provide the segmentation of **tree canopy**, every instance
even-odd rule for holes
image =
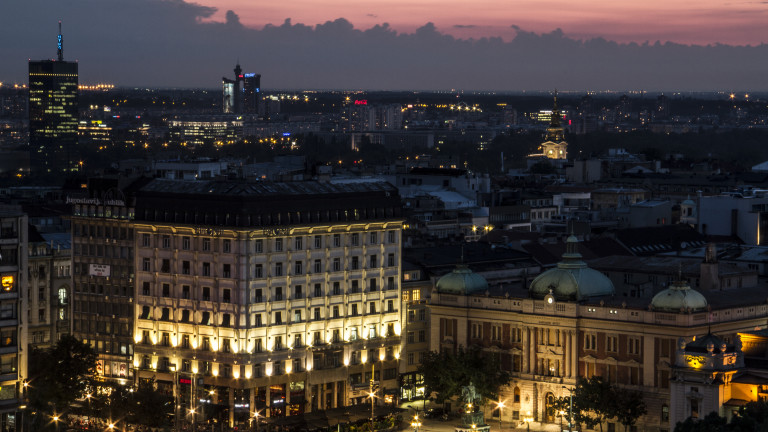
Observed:
[[[587,428],[593,429],[600,424],[601,431],[604,422],[610,419],[614,419],[625,426],[626,431],[633,426],[639,417],[647,413],[647,408],[642,398],[641,393],[627,389],[614,386],[609,383],[600,376],[594,376],[588,379],[580,377],[573,391],[573,424],[584,424]],[[568,412],[570,403],[569,396],[556,399],[552,408]]]
[[[489,353],[476,349],[459,349],[456,355],[447,351],[441,352],[430,352],[426,354],[424,360],[419,368],[419,373],[423,374],[427,394],[435,393],[435,400],[440,403],[461,394],[462,387],[473,384],[478,394],[485,400],[498,398],[499,389],[510,381],[510,376],[508,372],[501,370],[498,358]]]

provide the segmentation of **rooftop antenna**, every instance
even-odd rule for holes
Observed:
[[[63,61],[63,42],[61,26],[61,20],[58,21],[59,28],[58,39],[57,38],[58,57],[58,61]]]

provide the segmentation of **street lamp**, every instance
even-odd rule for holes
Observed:
[[[573,401],[573,388],[565,387],[567,386],[562,386],[562,388],[568,390],[570,394],[569,413],[569,417],[568,428],[569,432],[573,431],[572,430],[572,421]]]
[[[259,432],[259,419],[260,415],[258,411],[257,410],[254,414],[254,420],[256,424],[256,432]]]
[[[58,415],[54,415],[52,419],[53,419],[55,426],[55,428],[56,432],[58,432],[58,425],[59,419],[60,419]]]
[[[530,422],[534,421],[530,411],[529,410],[526,414],[526,415],[524,418],[524,422],[525,422],[527,427],[527,431],[530,432]]]
[[[413,423],[412,421],[411,425],[414,429],[414,432],[419,432],[419,429],[421,425],[418,414],[415,414],[413,418]]]
[[[502,428],[502,409],[503,409],[505,405],[503,401],[500,401],[496,403],[499,411],[499,429],[501,432]]]

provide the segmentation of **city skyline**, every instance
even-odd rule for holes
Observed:
[[[14,40],[3,48],[6,60],[0,64],[0,82],[25,84],[25,64],[28,59],[52,58],[55,54],[55,25],[61,18],[68,47],[67,58],[85,63],[81,70],[82,83],[109,82],[120,86],[218,88],[219,77],[239,61],[244,68],[262,74],[264,89],[473,90],[532,91],[556,88],[575,91],[628,90],[665,91],[759,91],[768,89],[763,77],[768,67],[768,33],[752,27],[752,17],[761,17],[766,5],[749,3],[748,10],[734,6],[732,12],[751,17],[739,23],[731,14],[722,14],[721,20],[732,27],[724,33],[712,27],[709,33],[725,42],[702,46],[663,41],[665,21],[643,27],[660,38],[625,42],[609,32],[586,34],[573,26],[578,20],[566,16],[568,11],[555,8],[542,25],[527,21],[513,14],[505,32],[498,37],[467,39],[495,25],[459,23],[448,26],[437,10],[412,15],[410,23],[369,16],[382,22],[373,25],[335,3],[313,21],[303,15],[305,8],[298,7],[280,23],[262,24],[280,12],[265,6],[262,21],[255,20],[252,8],[230,0],[213,7],[182,1],[149,0],[102,2],[79,0],[63,4],[50,0],[31,3],[14,0],[9,13],[0,15],[0,27],[5,40]],[[680,20],[679,31],[695,29],[695,21]],[[327,18],[325,14],[346,15],[353,18]],[[599,9],[585,8],[585,17]],[[726,45],[730,42],[752,44],[743,46]],[[604,10],[607,19],[615,9]],[[622,21],[612,21],[612,25],[622,27]]]

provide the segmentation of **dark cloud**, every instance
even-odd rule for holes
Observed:
[[[0,73],[0,81],[26,82],[27,59],[53,58],[56,53],[56,28],[59,18],[64,22],[65,59],[79,59],[81,82],[112,82],[123,86],[218,87],[221,75],[230,73],[236,58],[247,72],[261,72],[263,88],[370,89],[450,89],[536,90],[556,88],[568,90],[606,89],[681,90],[768,90],[768,45],[732,47],[724,45],[692,46],[670,43],[622,44],[600,38],[581,40],[571,38],[558,29],[540,35],[513,25],[515,39],[506,42],[499,38],[459,39],[439,32],[431,22],[410,33],[398,33],[385,23],[363,31],[342,18],[315,26],[286,22],[257,29],[243,26],[234,10],[226,13],[225,23],[208,21],[216,10],[180,0],[6,0],[0,18],[0,39],[4,42]]]
[[[467,25],[457,24],[452,26],[454,27],[452,28],[463,29],[474,29],[479,27],[476,25]]]

